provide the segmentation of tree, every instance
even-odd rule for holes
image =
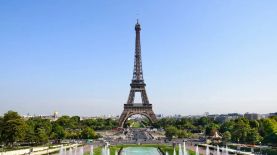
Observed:
[[[204,132],[207,126],[211,123],[212,123],[212,120],[210,118],[206,117],[201,117],[201,118],[197,120],[195,125],[199,126],[198,127],[198,130],[202,132]]]
[[[219,131],[222,133],[226,132],[227,131],[231,132],[233,130],[235,123],[232,119],[231,121],[224,122],[220,127]]]
[[[249,123],[251,128],[259,128],[259,122],[256,120],[250,120]]]
[[[231,133],[228,131],[224,132],[223,135],[222,140],[226,143],[231,141]]]
[[[235,141],[240,140],[240,142],[247,142],[247,135],[250,129],[249,121],[247,119],[243,118],[240,118],[236,120],[235,121],[234,127],[231,133],[232,135],[232,140]]]
[[[253,128],[255,129],[250,129],[250,131],[248,133],[247,138],[247,142],[252,144],[256,144],[262,140],[262,138],[258,132],[257,129]]]
[[[96,138],[96,134],[94,130],[88,127],[86,127],[86,128],[82,130],[81,135],[83,139],[92,139]]]
[[[17,112],[12,111],[8,111],[8,112],[4,114],[4,116],[2,124],[2,130],[1,136],[4,143],[5,141],[6,145],[10,145],[13,146],[14,142],[20,141],[23,140],[26,133],[27,126],[24,120],[19,116]]]
[[[185,130],[178,130],[177,135],[178,138],[189,138],[191,135],[191,133],[190,133]]]
[[[269,118],[261,120],[260,125],[259,132],[262,137],[264,137],[263,142],[264,143],[269,143],[275,145],[277,145],[277,120],[273,117],[274,118]]]
[[[57,124],[54,124],[53,127],[52,133],[51,137],[54,139],[60,139],[58,140],[66,138],[66,132],[63,127]]]
[[[214,134],[218,131],[219,125],[215,124],[216,123],[213,123],[209,124],[206,128],[205,132],[207,133],[205,134],[211,136],[216,135]]]
[[[25,139],[25,141],[30,142],[34,142],[38,144],[44,144],[48,142],[48,136],[49,138],[52,130],[52,125],[49,119],[37,118],[31,118],[26,121],[26,122],[28,126],[27,133]]]
[[[24,139],[24,141],[31,143],[35,143],[36,141],[36,136],[35,132],[34,125],[33,123],[27,121],[27,124],[26,135]]]
[[[68,116],[63,116],[59,118],[58,119],[55,123],[56,123],[63,127],[64,128],[72,128],[74,125],[74,120],[72,119]]]
[[[3,127],[3,117],[0,117],[0,143],[1,145],[3,141],[2,137]]]
[[[49,137],[48,139],[48,135],[45,129],[43,128],[39,128],[38,127],[36,136],[37,138],[37,143],[43,144],[48,143]]]
[[[178,132],[178,129],[177,128],[173,126],[168,126],[170,127],[165,128],[165,136],[169,139],[171,140],[173,137],[174,136],[176,136]]]
[[[72,123],[70,123],[72,126],[72,128],[76,128],[80,127],[78,126],[80,122],[80,117],[78,116],[74,116],[70,118],[70,122]]]

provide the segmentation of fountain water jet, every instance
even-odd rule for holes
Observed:
[[[72,148],[70,146],[68,153],[68,155],[72,155]]]
[[[79,151],[79,155],[83,155],[84,153],[84,148],[82,147],[80,147]]]
[[[188,155],[188,153],[186,149],[185,140],[183,143],[183,155]]]
[[[210,152],[208,144],[206,147],[206,155],[210,155]]]
[[[105,148],[102,148],[101,153],[101,155],[106,155],[106,151]]]
[[[60,148],[59,155],[63,155],[64,153],[63,144]]]
[[[74,149],[74,155],[77,155],[77,146],[75,146]]]
[[[220,150],[218,144],[217,146],[217,151],[216,155],[220,155]]]
[[[178,150],[179,154],[180,155],[182,155],[182,149],[181,144],[178,144],[179,152]]]
[[[108,146],[107,148],[106,152],[107,150],[107,155],[110,155],[110,148]]]
[[[225,155],[229,155],[228,148],[226,144],[225,152],[226,150]]]
[[[196,149],[196,155],[199,155],[199,149],[197,144]]]
[[[90,155],[93,155],[94,154],[93,145],[91,145],[90,148]]]
[[[176,155],[176,151],[174,146],[174,148],[173,155]]]

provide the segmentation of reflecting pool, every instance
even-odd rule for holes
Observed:
[[[122,155],[160,155],[160,154],[157,148],[151,147],[126,147],[128,148],[124,148],[122,151]]]

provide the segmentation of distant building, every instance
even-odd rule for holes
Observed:
[[[232,120],[237,119],[241,117],[243,117],[243,115],[236,113],[232,113],[228,114],[224,114],[218,115],[219,114],[210,115],[206,116],[218,122],[222,123]]]
[[[261,118],[260,114],[254,113],[246,113],[245,112],[244,117],[250,120],[257,120],[261,119]]]
[[[36,118],[49,119],[51,121],[56,121],[59,117],[58,116],[58,112],[54,112],[53,115],[40,115],[36,116],[38,115],[33,115],[33,116],[29,114],[25,115],[23,115],[23,118],[27,120],[31,118]]]
[[[277,116],[277,112],[273,113],[269,113],[269,117],[276,116]]]
[[[208,118],[215,120],[219,115],[217,114],[213,114],[211,115],[207,115]]]

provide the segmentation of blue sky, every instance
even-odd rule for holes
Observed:
[[[205,113],[252,112],[266,113],[276,111],[277,107],[277,27],[277,1],[273,0],[262,1],[258,0],[225,0],[149,1],[145,0],[141,1],[95,1],[49,0],[45,1],[27,0],[0,1],[0,114],[12,109],[23,114],[49,114],[56,110],[62,114],[92,116],[90,115],[120,114],[127,99],[130,87],[129,86],[132,77],[135,36],[134,25],[138,17],[142,27],[141,36],[144,77],[147,85],[147,93],[156,113],[192,115]]]

